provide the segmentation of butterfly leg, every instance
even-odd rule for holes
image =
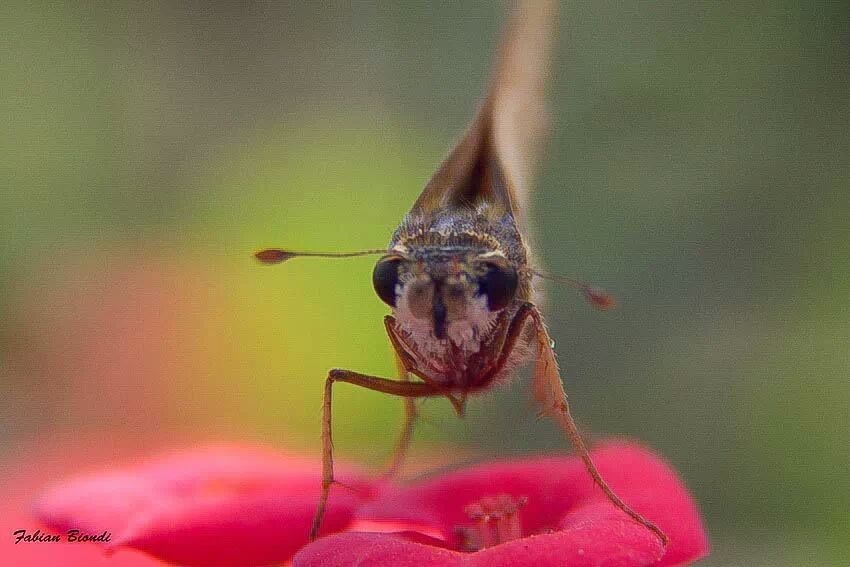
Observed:
[[[411,373],[430,384],[451,402],[459,414],[463,413],[464,400],[447,390],[443,389],[431,380],[428,373],[420,368],[427,368],[428,361],[410,344],[399,336],[396,326],[396,320],[391,316],[385,316],[384,321],[385,329],[395,353],[395,359],[398,372],[401,381],[409,381]],[[418,411],[414,398],[406,397],[404,401],[405,418],[401,434],[395,447],[388,468],[382,477],[389,479],[397,475],[402,466],[407,454],[412,438]]]
[[[392,454],[389,465],[383,475],[383,479],[392,479],[397,475],[401,468],[406,457],[411,442],[418,413],[415,399],[411,397],[406,397],[403,399],[404,405],[404,421],[401,433]],[[401,358],[397,354],[396,361],[401,382],[409,382],[409,375]]]
[[[565,432],[593,480],[613,504],[637,522],[656,534],[666,547],[669,539],[660,528],[627,505],[609,486],[599,472],[590,456],[589,451],[572,417],[564,388],[560,376],[551,339],[539,312],[533,304],[527,303],[522,305],[512,319],[495,363],[488,371],[490,378],[502,371],[518,341],[526,336],[526,323],[530,321],[533,326],[534,339],[537,343],[538,356],[534,368],[534,379],[533,386],[534,396],[543,407],[545,412],[552,416]]]
[[[404,410],[405,416],[401,434],[393,451],[388,468],[382,476],[386,479],[391,479],[397,475],[406,457],[411,442],[418,413],[414,397],[404,397]],[[394,349],[396,366],[400,380],[405,382],[409,381],[410,371],[415,364],[411,355],[404,349],[395,333],[395,319],[391,316],[385,316],[384,321],[385,328]]]
[[[322,484],[320,498],[312,524],[309,537],[310,541],[315,540],[321,526],[331,486],[334,482],[332,424],[332,391],[334,382],[343,382],[352,384],[376,391],[410,399],[414,398],[441,395],[439,391],[428,384],[420,382],[398,381],[366,375],[347,370],[333,369],[329,373],[325,383],[324,395],[322,409],[322,441],[323,445],[322,462]]]
[[[552,416],[565,432],[595,483],[613,504],[637,522],[656,534],[666,547],[669,539],[660,528],[627,505],[609,486],[599,472],[591,458],[587,447],[572,417],[555,356],[552,342],[538,309],[532,307],[528,313],[533,322],[538,351],[538,355],[534,369],[533,391],[536,398],[541,404],[545,412]]]

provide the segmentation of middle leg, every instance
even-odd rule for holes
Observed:
[[[411,443],[418,412],[415,399],[411,397],[406,397],[403,399],[405,416],[401,433],[394,449],[387,469],[382,476],[388,480],[394,478],[399,472],[407,455]],[[409,374],[401,357],[396,353],[396,364],[401,382],[409,382]]]
[[[310,541],[315,540],[320,529],[331,487],[334,482],[332,426],[332,399],[333,383],[338,382],[344,382],[360,386],[372,390],[407,398],[427,397],[441,395],[439,391],[426,383],[406,381],[396,381],[384,378],[371,376],[347,370],[334,369],[329,372],[325,385],[322,409],[322,441],[323,445],[322,460],[322,481],[320,498],[312,524],[309,536]]]

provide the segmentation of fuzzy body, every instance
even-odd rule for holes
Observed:
[[[423,379],[438,391],[464,394],[483,389],[506,375],[529,354],[534,335],[530,325],[517,323],[521,310],[534,300],[529,252],[518,225],[526,213],[532,169],[548,123],[542,85],[547,72],[549,38],[555,13],[553,3],[536,2],[523,5],[508,30],[494,70],[493,81],[472,122],[427,184],[391,239],[387,255],[378,265],[372,279],[382,299],[393,307],[394,315],[386,327],[407,371]]]

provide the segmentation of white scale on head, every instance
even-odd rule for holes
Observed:
[[[498,313],[488,309],[486,294],[474,295],[467,303],[465,316],[459,320],[447,322],[446,338],[440,340],[435,336],[432,317],[416,317],[410,307],[404,281],[400,281],[396,288],[397,303],[394,312],[400,329],[406,333],[421,355],[427,357],[435,367],[445,370],[449,370],[449,345],[454,344],[466,355],[478,352],[481,346],[481,341],[488,336],[495,323]]]

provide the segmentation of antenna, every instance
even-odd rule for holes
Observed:
[[[311,257],[338,258],[353,257],[377,254],[385,254],[388,252],[384,249],[375,249],[352,252],[342,253],[308,252],[299,252],[281,249],[269,248],[254,253],[254,257],[262,263],[268,265],[281,263],[296,257]]]
[[[532,270],[532,274],[538,277],[567,285],[582,292],[588,302],[595,308],[601,310],[609,310],[615,308],[617,304],[616,298],[601,288],[589,284],[571,277],[545,273],[536,270]]]

